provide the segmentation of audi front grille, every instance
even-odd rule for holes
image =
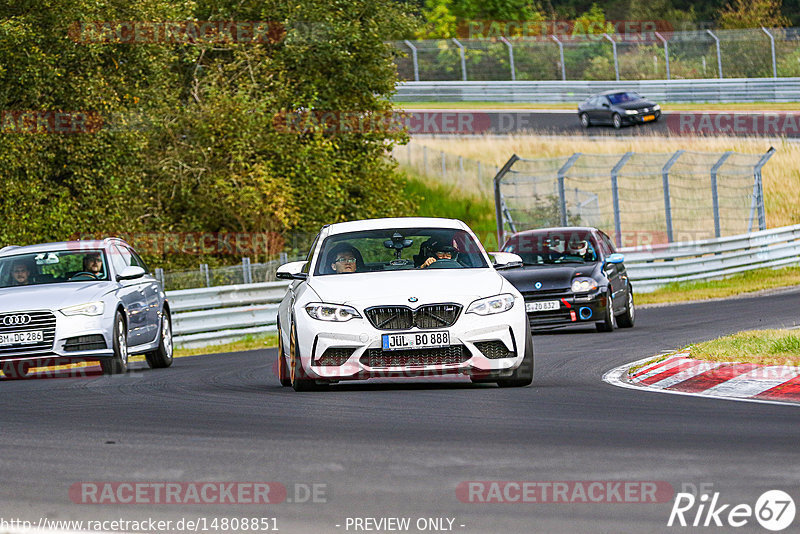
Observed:
[[[366,309],[365,314],[372,325],[378,330],[405,330],[415,327],[422,329],[429,329],[444,328],[452,326],[458,318],[462,309],[462,305],[447,303],[439,304],[423,305],[416,309],[412,309],[406,306],[379,306]]]
[[[43,334],[43,341],[38,343],[17,344],[0,346],[0,356],[18,354],[22,353],[26,354],[46,353],[52,351],[55,336],[56,318],[54,314],[48,311],[30,311],[0,314],[0,334],[9,334],[41,330]]]

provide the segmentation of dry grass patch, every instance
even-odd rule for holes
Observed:
[[[698,344],[690,345],[683,350],[689,350],[691,357],[696,359],[720,362],[732,362],[751,363],[763,365],[779,365],[800,366],[800,331],[796,330],[757,330],[745,331]]]

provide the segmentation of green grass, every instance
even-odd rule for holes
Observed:
[[[692,358],[721,362],[735,362],[752,363],[764,365],[788,365],[795,366],[800,365],[800,330],[751,330],[741,332],[709,341],[685,347],[681,350],[688,350]]]
[[[408,177],[404,191],[407,197],[412,198],[418,207],[414,215],[424,217],[441,217],[458,219],[464,222],[474,231],[488,251],[497,250],[495,211],[493,202],[480,196],[465,194],[454,186],[438,183],[415,173],[411,170],[405,170]]]
[[[175,357],[181,357],[205,354],[213,354],[254,350],[275,347],[277,346],[277,334],[268,334],[257,336],[248,336],[240,340],[228,343],[216,345],[211,345],[200,348],[194,348],[190,349],[184,348],[176,348],[174,352]]]
[[[411,110],[418,109],[505,109],[509,110],[522,109],[550,109],[574,111],[578,103],[578,99],[573,103],[522,103],[516,102],[512,103],[500,102],[394,102],[394,108]],[[788,103],[754,102],[752,103],[674,103],[662,104],[664,111],[726,110],[745,111],[775,111],[779,110],[796,111],[799,103]]]
[[[650,293],[640,293],[636,295],[636,304],[651,304],[702,300],[735,296],[761,290],[800,285],[800,267],[787,267],[780,269],[762,269],[750,271],[719,280],[673,283]]]

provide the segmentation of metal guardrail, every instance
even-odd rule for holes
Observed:
[[[800,264],[800,225],[796,225],[735,236],[667,245],[619,249],[624,254],[627,270],[637,292],[649,292],[667,283],[715,278],[755,269]],[[251,335],[262,335],[276,332],[277,307],[290,282],[274,282],[173,291],[166,292],[173,311],[173,326],[176,346],[193,348],[228,342]]]
[[[625,256],[626,268],[637,292],[649,292],[669,283],[718,278],[754,269],[783,267],[800,264],[800,224],[735,236],[658,246],[623,248],[619,249]]]
[[[283,297],[289,284],[289,282],[275,282],[225,286],[173,291],[167,291],[167,297],[171,305],[175,343],[178,347],[192,348],[228,342],[248,336],[275,333],[278,304]]]
[[[604,81],[509,81],[467,82],[463,81],[401,82],[397,84],[397,92],[393,99],[397,102],[464,102],[475,101],[545,103],[577,103],[596,93],[608,90],[633,90],[659,103],[682,102],[701,102],[716,103],[739,102],[800,102],[800,78],[769,78],[658,80]]]

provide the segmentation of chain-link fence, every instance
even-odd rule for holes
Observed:
[[[304,260],[306,256],[304,254],[291,257],[282,253],[279,259],[263,263],[251,263],[249,258],[243,258],[241,264],[231,266],[211,267],[206,264],[201,264],[194,269],[179,271],[164,271],[160,269],[156,269],[155,275],[161,282],[165,290],[192,289],[196,288],[278,281],[275,274],[279,266],[290,261]]]
[[[413,172],[426,178],[432,178],[442,184],[447,185],[464,192],[482,197],[491,198],[493,194],[491,179],[500,171],[498,166],[433,149],[413,141],[403,146],[395,147],[392,154],[402,168]]]
[[[696,30],[692,31],[633,34],[547,35],[517,38],[483,39],[455,39],[393,42],[395,46],[407,55],[397,60],[399,79],[409,81],[603,80],[636,80],[791,77],[800,77],[800,28],[766,29],[768,28],[735,30]]]
[[[494,181],[499,241],[503,242],[509,233],[535,228],[561,226],[595,226],[612,236],[618,246],[656,244],[741,234],[766,228],[761,169],[774,152],[772,148],[764,155],[741,154],[733,152],[709,153],[686,151],[664,154],[629,153],[614,155],[595,155],[576,153],[569,157],[529,159],[513,156],[501,170]]]

